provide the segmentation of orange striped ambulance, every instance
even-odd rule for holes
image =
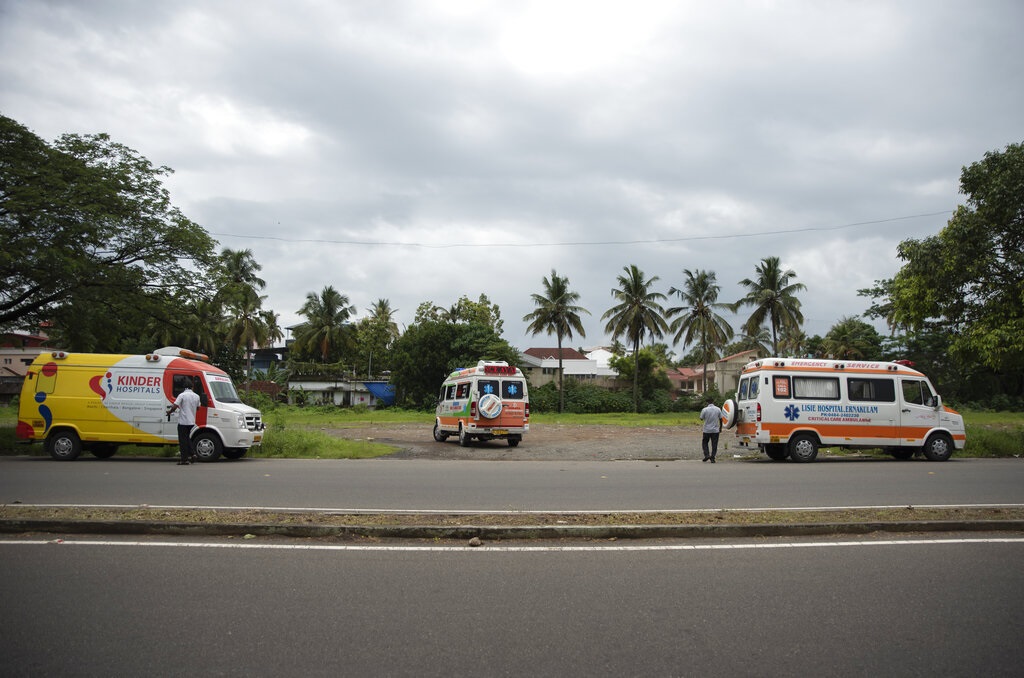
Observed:
[[[814,461],[821,446],[854,449],[881,448],[898,459],[908,459],[918,453],[932,461],[946,461],[953,452],[964,448],[966,440],[963,418],[958,412],[942,405],[941,398],[927,377],[906,362],[843,361],[816,359],[768,358],[747,363],[741,373],[735,397],[723,405],[723,427],[735,429],[741,446],[757,446],[773,460]]]
[[[516,447],[529,429],[529,400],[526,380],[521,370],[503,361],[479,361],[476,367],[461,369],[452,372],[442,384],[437,404],[433,438],[442,443],[451,435],[456,435],[461,446],[468,446],[472,439],[487,440],[498,438],[505,439],[509,447]]]

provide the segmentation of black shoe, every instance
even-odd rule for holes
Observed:
[[[716,463],[716,461],[714,457],[713,456],[710,460],[711,463]]]
[[[702,460],[704,462],[705,462],[709,461],[709,457],[705,456]]]
[[[177,465],[190,465],[191,462],[187,460],[182,460],[178,462],[177,461]]]

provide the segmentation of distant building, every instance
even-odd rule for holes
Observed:
[[[564,381],[573,380],[584,383],[589,383],[606,388],[616,385],[617,373],[609,367],[606,355],[612,355],[602,348],[585,355],[572,348],[562,348],[560,354],[558,348],[529,348],[521,353],[523,362],[520,367],[533,387],[538,387],[548,383],[558,383],[559,354],[561,356]]]
[[[14,332],[0,334],[0,403],[7,404],[20,393],[28,368],[37,356],[51,349],[43,345],[49,340],[46,335]]]

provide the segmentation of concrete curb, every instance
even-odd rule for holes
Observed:
[[[349,526],[262,524],[225,524],[143,521],[0,519],[0,533],[28,533],[199,536],[239,537],[247,535],[309,538],[443,539],[466,540],[476,537],[482,540],[556,540],[735,538],[837,535],[841,534],[860,535],[876,532],[939,532],[1024,531],[1024,520],[911,521],[883,522],[732,525],[687,525],[531,526],[415,526]]]

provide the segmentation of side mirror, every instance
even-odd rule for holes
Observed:
[[[942,408],[942,402],[941,397],[937,393],[934,397],[934,409],[938,410]]]

